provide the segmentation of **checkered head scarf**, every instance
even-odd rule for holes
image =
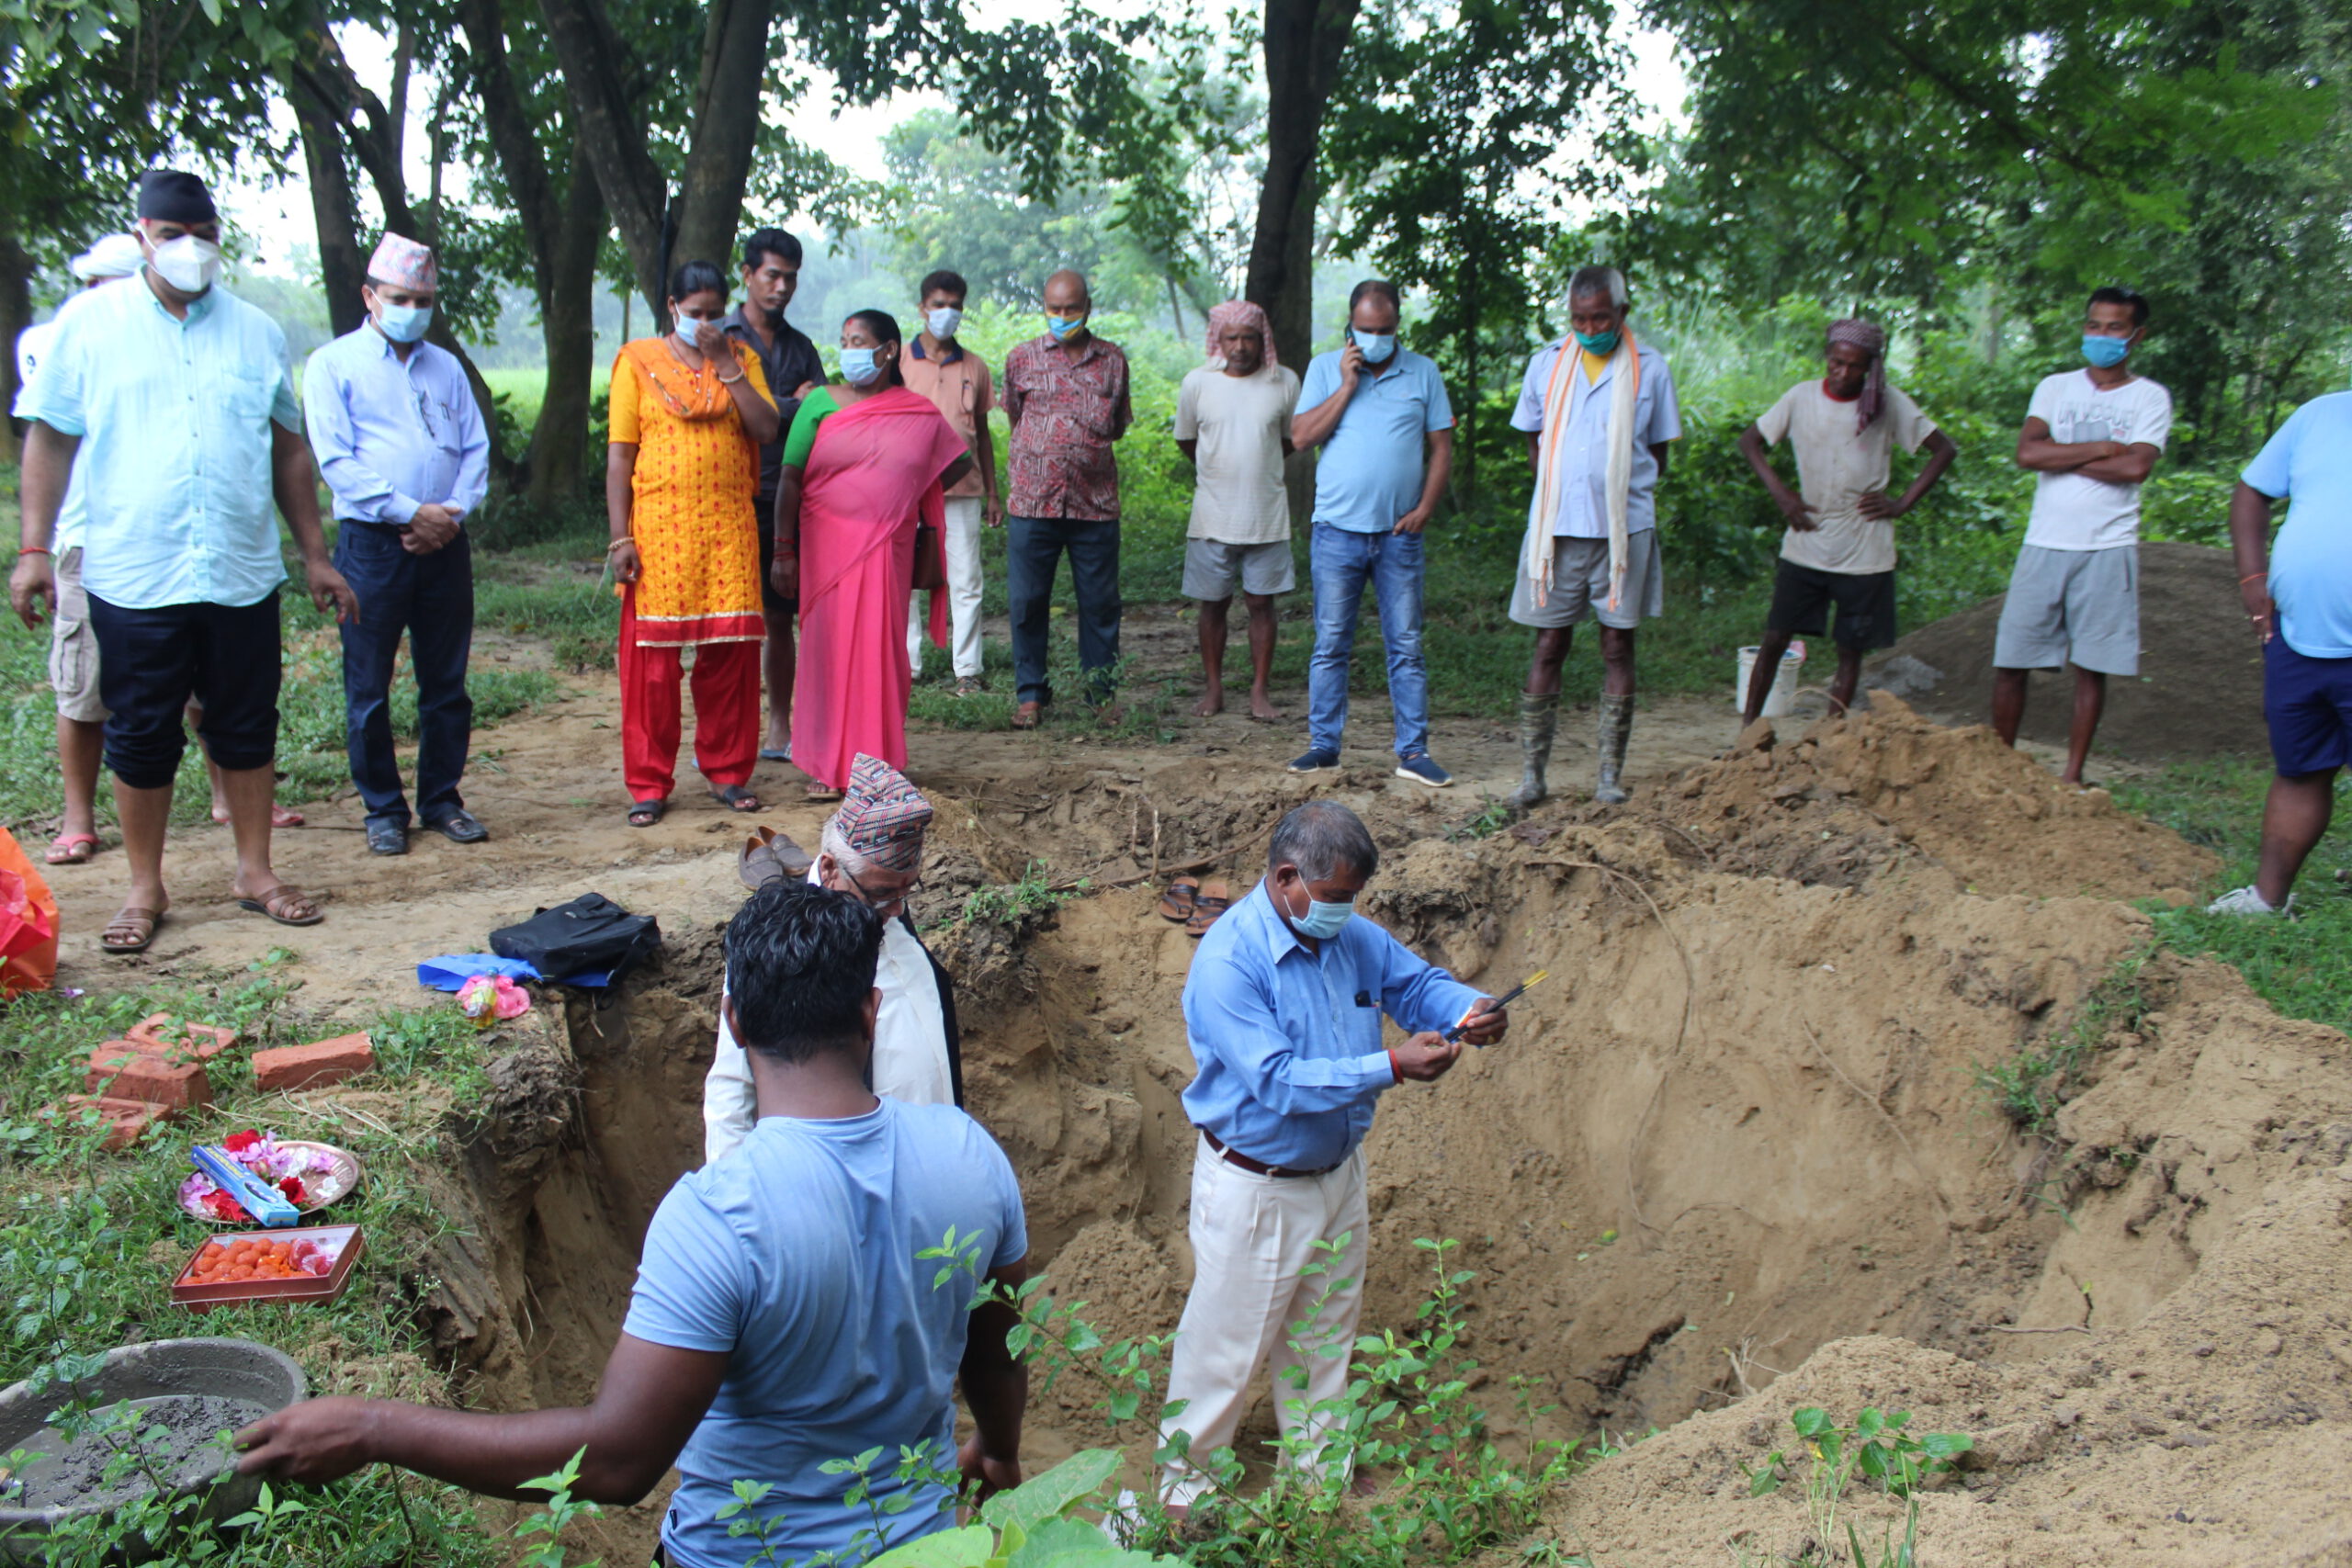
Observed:
[[[1883,407],[1885,387],[1884,360],[1887,334],[1882,326],[1860,317],[1834,321],[1827,329],[1826,341],[1831,346],[1841,344],[1868,352],[1872,357],[1858,403],[1858,434],[1878,418]]]
[[[1234,299],[1212,307],[1207,313],[1205,348],[1209,365],[1221,367],[1225,359],[1221,338],[1227,328],[1237,326],[1255,328],[1261,335],[1263,345],[1263,362],[1267,367],[1278,364],[1273,337],[1268,318],[1261,306],[1247,300]]]
[[[860,752],[854,760],[843,802],[833,816],[832,824],[850,849],[879,867],[894,872],[911,871],[920,865],[926,830],[934,812],[933,807],[903,774],[880,760]]]

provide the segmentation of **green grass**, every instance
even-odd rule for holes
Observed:
[[[2151,907],[2161,942],[2184,953],[2209,954],[2236,966],[2253,988],[2281,1013],[2352,1032],[2352,780],[2338,777],[2336,822],[2309,858],[2297,884],[2298,919],[2267,919],[2206,915],[2202,898],[2179,910]],[[2119,803],[2219,853],[2224,866],[2205,895],[2253,881],[2263,804],[2272,772],[2264,760],[2234,759],[2176,764],[2151,777],[2115,786]]]
[[[61,1357],[96,1353],[134,1340],[188,1335],[247,1337],[280,1348],[304,1365],[314,1394],[338,1387],[417,1398],[441,1386],[417,1311],[418,1259],[450,1228],[444,1205],[413,1177],[414,1152],[433,1145],[443,1104],[469,1104],[486,1055],[512,1044],[503,1035],[479,1036],[449,1009],[379,1020],[386,1052],[372,1087],[427,1091],[399,1111],[390,1094],[370,1100],[372,1122],[257,1094],[243,1061],[250,1046],[294,1043],[341,1028],[301,1017],[288,1005],[291,992],[264,973],[224,974],[167,988],[72,998],[47,993],[12,1003],[0,1089],[0,1297],[12,1306],[0,1331],[0,1382],[36,1374]],[[166,1288],[175,1271],[214,1230],[179,1213],[175,1191],[187,1171],[188,1145],[249,1127],[335,1142],[360,1156],[368,1181],[332,1212],[334,1221],[363,1225],[368,1246],[348,1291],[332,1304],[220,1308],[201,1319],[168,1303]],[[471,1498],[454,1489],[379,1467],[301,1497],[309,1507],[272,1530],[268,1560],[341,1568],[411,1560],[470,1568],[507,1561],[496,1539],[476,1527]],[[39,1118],[38,1109],[80,1087],[89,1049],[156,1010],[195,1021],[237,1024],[244,1040],[208,1067],[218,1103],[118,1156],[98,1153],[94,1132]]]

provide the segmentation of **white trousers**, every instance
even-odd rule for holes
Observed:
[[[977,497],[951,497],[944,499],[944,554],[951,629],[950,645],[954,671],[958,678],[975,678],[982,674],[981,616],[983,584],[980,542],[983,501]],[[928,625],[922,615],[922,592],[911,594],[909,626],[910,670],[920,676]]]
[[[1226,1162],[1203,1140],[1196,1145],[1189,1228],[1196,1271],[1173,1346],[1168,1397],[1184,1406],[1161,1423],[1163,1444],[1179,1429],[1191,1435],[1189,1451],[1203,1461],[1233,1443],[1255,1370],[1270,1361],[1280,1431],[1311,1445],[1328,1423],[1309,1416],[1314,1406],[1344,1395],[1351,1358],[1315,1354],[1321,1344],[1351,1345],[1360,1311],[1369,1230],[1363,1149],[1324,1176],[1276,1178],[1250,1174]],[[1162,1501],[1189,1506],[1211,1483],[1201,1469],[1178,1460],[1161,1476]],[[1347,1243],[1336,1253],[1317,1251],[1316,1243],[1337,1243],[1344,1234]],[[1303,1272],[1320,1262],[1329,1272]]]

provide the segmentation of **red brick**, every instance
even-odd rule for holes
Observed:
[[[264,1091],[326,1087],[372,1069],[375,1062],[368,1035],[360,1032],[298,1046],[271,1048],[254,1052],[253,1063],[258,1085]]]
[[[94,1053],[85,1087],[94,1093],[104,1092],[108,1098],[151,1101],[175,1111],[213,1103],[211,1086],[204,1067],[198,1062],[175,1062],[120,1041]]]
[[[142,1021],[127,1032],[129,1041],[144,1048],[165,1052],[185,1059],[208,1060],[237,1043],[238,1032],[232,1027],[177,1021],[173,1014],[159,1012]]]
[[[130,1099],[73,1095],[61,1103],[44,1109],[42,1116],[78,1122],[85,1110],[95,1108],[107,1131],[101,1148],[107,1152],[118,1151],[135,1144],[154,1122],[174,1119],[174,1114],[159,1105]]]

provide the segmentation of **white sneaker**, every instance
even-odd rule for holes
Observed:
[[[2249,885],[2221,896],[2207,906],[2205,910],[2207,914],[2264,917],[2290,913],[2295,906],[2295,895],[2290,894],[2284,905],[2274,907],[2262,897],[2256,886]]]

